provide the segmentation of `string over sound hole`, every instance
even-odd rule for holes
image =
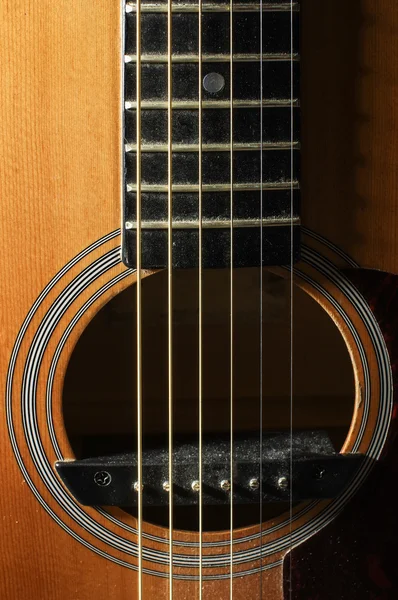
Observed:
[[[241,269],[235,274],[234,323],[235,334],[234,377],[234,436],[236,440],[254,439],[251,452],[254,467],[243,474],[241,495],[251,502],[238,503],[239,490],[234,484],[234,526],[239,527],[257,522],[259,501],[259,419],[261,402],[263,415],[263,433],[290,431],[290,286],[287,280],[270,272],[263,272],[263,396],[259,395],[259,322],[259,269]],[[99,312],[80,339],[72,355],[65,381],[64,394],[64,412],[67,431],[76,457],[80,459],[136,452],[135,411],[135,342],[135,288],[130,288],[114,299]],[[295,318],[293,426],[295,430],[326,430],[336,451],[343,445],[352,418],[354,391],[353,371],[345,344],[333,322],[320,306],[301,290],[294,288]],[[229,279],[226,270],[205,271],[203,282],[203,431],[206,440],[214,440],[229,436]],[[148,456],[153,449],[167,456],[167,275],[164,271],[143,280],[143,454]],[[198,414],[197,409],[198,349],[198,273],[195,269],[173,273],[175,298],[173,316],[174,352],[174,444],[191,442],[192,463],[198,464]],[[214,480],[213,490],[218,489],[220,504],[204,503],[203,522],[205,530],[229,529],[229,491],[221,488],[221,481],[230,481],[228,451],[222,462],[224,468]],[[187,474],[182,487],[192,504],[178,502],[179,489],[173,486],[175,528],[197,530],[199,490],[192,488],[192,482],[199,481],[197,468]],[[144,504],[144,520],[167,527],[170,486],[167,470],[146,481],[143,468],[143,496],[149,498],[155,486],[165,503],[163,507]],[[287,510],[290,484],[277,483],[290,469],[275,470],[275,496],[263,505],[263,520]],[[204,462],[203,484],[211,477],[211,465]],[[238,465],[242,455],[236,442],[233,460]],[[178,461],[174,461],[173,484],[178,474]],[[127,510],[133,513],[137,494]],[[263,449],[263,461],[267,460],[268,447]],[[314,485],[321,486],[313,476]],[[339,378],[333,376],[338,368]],[[207,492],[203,486],[203,500]]]

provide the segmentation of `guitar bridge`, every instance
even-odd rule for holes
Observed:
[[[182,440],[175,443],[173,454],[173,482],[171,487],[168,477],[169,458],[166,444],[155,444],[149,449],[144,449],[142,468],[142,497],[144,506],[168,506],[171,489],[173,496],[173,504],[177,506],[197,505],[199,501],[199,489],[202,484],[202,500],[204,505],[229,505],[232,491],[234,504],[258,504],[260,500],[264,503],[286,502],[316,499],[329,499],[335,497],[344,489],[366,458],[360,454],[342,454],[336,453],[327,434],[323,431],[302,431],[293,434],[276,432],[264,433],[261,448],[258,435],[235,438],[232,476],[229,438],[203,438],[202,455],[203,482],[198,482],[199,460],[197,440]],[[122,507],[136,507],[139,488],[137,478],[137,454],[130,453],[121,455],[57,462],[55,467],[64,484],[75,498],[83,505],[112,505]]]

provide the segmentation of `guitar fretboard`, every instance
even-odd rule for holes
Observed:
[[[171,26],[172,98],[170,113],[168,98],[168,25],[167,2],[141,0],[140,11],[141,53],[137,58],[137,5],[127,3],[125,52],[125,199],[123,257],[126,264],[135,267],[137,226],[141,230],[143,268],[166,267],[168,250],[169,147],[172,153],[173,266],[192,267],[198,264],[198,245],[199,213],[202,219],[202,259],[204,267],[222,267],[231,265],[231,190],[232,186],[233,265],[286,264],[291,260],[293,224],[293,254],[297,258],[299,246],[299,15],[297,2],[263,2],[261,12],[259,4],[244,2],[233,3],[231,60],[231,18],[229,2],[202,2],[200,15],[198,3],[173,1]],[[140,148],[141,164],[140,197],[141,219],[137,224],[137,144]],[[137,68],[141,74],[140,114],[141,136],[137,141]],[[168,138],[168,119],[171,114],[171,144]],[[199,67],[201,71],[201,94],[199,94]],[[199,39],[199,19],[201,19],[201,39]]]

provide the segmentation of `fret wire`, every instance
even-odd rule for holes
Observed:
[[[143,544],[142,525],[143,521],[142,476],[142,444],[143,440],[142,423],[142,302],[141,257],[142,242],[141,237],[141,149],[140,145],[141,137],[141,66],[140,62],[141,48],[141,0],[137,0],[136,23],[136,45],[137,49],[136,76],[137,109],[136,124],[137,154],[136,153],[137,195],[136,209],[137,215],[137,234],[136,238],[137,248],[136,267],[137,271],[136,288],[137,312],[136,316],[137,320],[137,440],[137,466],[138,470],[137,477],[138,486],[137,490],[138,530],[138,567],[139,571],[138,584],[138,600],[143,600],[143,583],[142,579],[143,569]]]
[[[173,55],[172,60],[173,63],[198,63],[200,59],[203,63],[223,62],[230,62],[229,54],[204,54],[199,59],[199,55],[191,54],[182,55]],[[263,62],[275,62],[286,61],[290,62],[292,59],[290,54],[286,53],[275,54],[269,53],[268,54],[264,54],[262,58]],[[157,54],[145,54],[141,56],[141,63],[167,63],[168,59],[167,55]],[[234,54],[234,62],[257,62],[261,60],[260,54]],[[131,63],[136,61],[136,54],[127,54],[125,57],[125,63]],[[293,57],[294,62],[300,60],[299,54],[295,54]]]
[[[238,219],[240,218],[233,219],[233,228],[239,228],[279,227],[287,226],[293,223],[293,225],[299,225],[301,221],[299,217],[292,217],[264,217],[261,219]],[[199,231],[205,229],[231,229],[231,219],[205,219],[198,217],[198,220],[185,220],[179,219],[173,221],[173,230],[190,229],[195,229]],[[156,220],[141,220],[141,230],[163,230],[168,229],[168,221]],[[136,229],[137,223],[133,221],[127,221],[125,225],[127,229]]]
[[[299,107],[301,102],[297,99],[293,99],[293,101],[289,99],[265,99],[263,102],[263,107],[268,108],[277,107],[275,108],[286,107]],[[202,100],[202,108],[222,109],[226,108],[230,108],[230,101],[226,100]],[[141,100],[141,109],[167,109],[168,105],[168,101],[150,100]],[[172,102],[172,106],[173,110],[186,109],[198,109],[198,101],[192,100],[178,100]],[[248,108],[259,107],[261,106],[260,101],[256,100],[233,100],[233,108]],[[125,109],[128,110],[136,109],[136,101],[127,100],[125,103]]]
[[[291,11],[296,12],[300,10],[299,2],[292,2],[292,4],[282,3],[263,4],[262,9],[263,12],[286,12]],[[229,4],[207,4],[202,4],[202,13],[214,13],[225,12],[229,13],[231,9]],[[172,12],[179,13],[199,13],[199,4],[177,4],[172,6]],[[260,12],[260,4],[252,3],[248,4],[240,3],[235,3],[233,10],[235,12]],[[167,4],[149,4],[142,5],[142,12],[149,13],[164,13],[168,11]],[[130,2],[127,5],[127,12],[131,13],[135,11],[135,4]]]
[[[284,182],[264,182],[261,187],[259,183],[243,183],[245,184],[234,183],[233,188],[234,191],[252,191],[261,189],[264,190],[284,190],[299,189],[299,181],[286,181]],[[217,192],[228,191],[232,188],[230,184],[202,184],[202,192]],[[169,192],[169,185],[145,184],[141,184],[141,192]],[[172,192],[198,192],[199,187],[198,184],[172,184]],[[126,187],[128,192],[136,192],[136,184],[128,183]]]
[[[256,151],[263,150],[267,151],[278,150],[290,150],[292,145],[295,150],[300,150],[300,142],[293,142],[293,145],[289,142],[266,142],[261,145],[261,143],[234,143],[234,151]],[[226,152],[230,150],[230,144],[201,144],[201,151],[208,152]],[[141,152],[155,152],[164,153],[168,151],[168,145],[160,143],[160,144],[155,143],[153,144],[141,144]],[[172,149],[173,153],[177,153],[182,152],[186,153],[191,152],[199,152],[199,144],[173,144]],[[138,145],[129,143],[125,145],[125,152],[135,152]]]
[[[169,474],[169,600],[173,600],[173,487],[173,379],[173,323],[172,319],[173,313],[172,248],[172,180],[173,176],[172,171],[172,42],[172,0],[168,0],[167,9],[168,62],[167,65],[167,77],[168,145],[168,411],[169,433],[168,447],[169,461],[168,476]]]

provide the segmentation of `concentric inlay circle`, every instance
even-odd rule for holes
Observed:
[[[29,312],[17,337],[11,357],[7,381],[7,416],[10,438],[16,458],[24,477],[40,504],[59,525],[79,542],[103,557],[136,570],[138,549],[135,529],[102,509],[88,510],[76,502],[62,485],[41,439],[39,424],[40,415],[45,414],[47,433],[52,445],[52,454],[57,461],[64,458],[56,433],[52,405],[55,378],[60,359],[71,334],[87,312],[99,303],[110,290],[132,275],[132,271],[120,269],[119,232],[114,232],[89,247],[64,267],[45,288]],[[295,275],[306,285],[315,290],[331,307],[350,335],[360,359],[363,377],[361,421],[357,425],[352,451],[357,451],[363,445],[372,403],[376,403],[378,412],[375,427],[365,449],[368,456],[376,460],[381,452],[388,432],[392,407],[392,384],[389,357],[380,329],[365,300],[351,282],[326,258],[315,248],[309,245],[302,248],[302,265],[310,267],[309,271],[298,266]],[[294,515],[295,526],[288,532],[289,520],[286,516],[270,526],[264,525],[261,547],[257,542],[260,537],[259,530],[236,540],[233,558],[237,577],[260,570],[259,559],[269,556],[270,560],[264,568],[270,568],[280,562],[272,560],[272,555],[301,543],[330,522],[337,515],[363,482],[370,469],[369,463],[365,463],[343,494],[318,509],[312,518],[317,502],[304,505]],[[146,567],[144,572],[160,576],[168,576],[161,568],[169,562],[168,543],[164,536],[144,532],[143,558],[153,567]],[[215,569],[203,579],[230,577],[224,570],[230,565],[229,542],[225,537],[204,542],[204,548],[216,548],[217,552],[203,555],[203,568]],[[365,350],[345,303],[355,309],[372,343],[379,377],[379,392],[376,400],[372,394],[370,373]],[[186,551],[197,546],[197,541],[175,539],[174,565],[182,570],[176,577],[194,580],[192,569],[198,567],[199,555]],[[39,372],[43,367],[43,354],[51,352],[50,365],[46,374],[45,397],[38,393]],[[64,318],[77,300],[84,297],[84,301],[70,319]],[[18,386],[15,375],[17,366],[22,360],[23,364],[22,385]],[[24,438],[16,436],[16,422],[23,424]],[[341,304],[330,291],[331,285],[346,301]],[[62,333],[53,345],[54,332],[63,326]],[[311,277],[311,270],[321,275],[320,280]],[[27,341],[29,346],[25,354],[21,349]],[[267,535],[281,532],[268,541]],[[77,269],[84,259],[85,268]],[[53,298],[54,289],[61,289]]]

